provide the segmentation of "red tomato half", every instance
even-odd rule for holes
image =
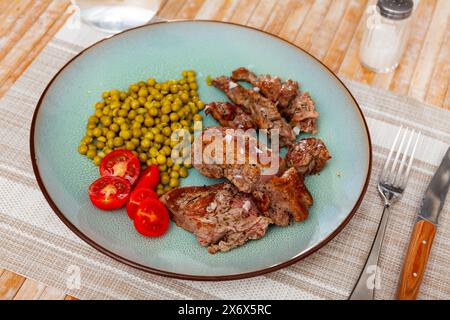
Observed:
[[[160,172],[157,166],[155,165],[151,165],[146,169],[142,172],[137,183],[136,188],[136,189],[141,188],[147,188],[154,189],[157,185],[159,183],[160,177]]]
[[[147,199],[158,199],[158,197],[156,193],[151,189],[147,188],[140,188],[133,191],[132,191],[129,202],[127,203],[126,208],[127,213],[131,220],[134,220],[137,211],[141,202]]]
[[[157,237],[163,235],[167,230],[169,226],[169,215],[167,209],[162,202],[157,199],[151,199],[145,200],[139,205],[139,208],[135,215],[134,224],[137,231],[141,234],[145,236],[153,237]]]
[[[131,185],[129,181],[123,178],[119,177],[109,176],[105,176],[100,178],[92,183],[89,189],[89,196],[91,201],[94,205],[100,209],[105,210],[111,210],[120,208],[124,206],[128,199],[130,194],[131,189]]]
[[[102,161],[100,165],[100,176],[115,176],[124,178],[130,181],[132,185],[135,183],[139,176],[140,172],[140,161],[131,151],[119,149],[112,152],[107,155]]]

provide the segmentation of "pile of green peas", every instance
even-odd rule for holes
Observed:
[[[192,166],[188,157],[183,158],[183,149],[180,153],[180,161],[172,161],[172,149],[181,142],[170,138],[176,129],[184,129],[190,132],[189,140],[193,139],[194,121],[202,121],[200,111],[204,109],[204,104],[199,98],[195,71],[182,71],[182,78],[177,80],[170,80],[159,83],[153,78],[129,85],[128,91],[113,90],[102,92],[102,101],[95,103],[95,113],[88,118],[86,134],[82,139],[78,149],[79,153],[88,157],[98,166],[106,155],[117,149],[124,149],[132,151],[139,159],[143,169],[151,165],[157,165],[160,171],[160,182],[156,189],[159,196],[167,191],[179,186],[179,179],[188,177],[188,171]]]

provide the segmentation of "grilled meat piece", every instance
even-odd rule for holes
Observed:
[[[301,93],[299,89],[299,83],[293,80],[289,80],[282,82],[279,77],[273,77],[270,75],[262,75],[258,76],[247,69],[240,67],[232,73],[232,79],[236,81],[245,81],[260,89],[262,94],[276,104],[281,115],[287,119],[292,128],[297,128],[302,132],[317,133],[317,118],[320,114],[315,111],[315,106],[313,101],[308,93]]]
[[[212,102],[207,105],[205,109],[205,115],[211,114],[215,120],[219,122],[221,126],[236,129],[241,129],[245,130],[257,127],[253,120],[250,114],[243,111],[240,107],[228,102]]]
[[[244,67],[234,70],[231,77],[235,81],[245,81],[260,89],[261,93],[268,99],[277,104],[278,110],[283,111],[297,95],[299,87],[298,81],[288,80],[286,82],[282,82],[278,76],[273,77],[270,75],[262,75],[258,76]]]
[[[292,216],[296,222],[300,222],[308,218],[308,209],[313,203],[313,199],[304,182],[304,176],[297,173],[294,168],[290,168],[280,177],[274,177],[269,181],[259,186],[259,189],[253,193],[259,209],[266,214],[272,219],[273,223],[279,226],[288,226]]]
[[[277,102],[279,97],[282,85],[281,81],[279,77],[273,77],[269,75],[264,75],[258,76],[245,68],[241,67],[233,71],[231,78],[234,81],[243,81],[248,82],[255,87],[259,88],[262,94],[267,98],[273,102]]]
[[[177,188],[168,192],[161,197],[161,201],[166,205],[170,212],[172,220],[180,227],[195,234],[198,241],[201,245],[207,247],[210,253],[215,253],[220,251],[225,252],[242,245],[249,240],[255,240],[264,236],[271,220],[264,216],[260,215],[251,195],[240,192],[231,183],[221,183],[216,185],[206,186]]]
[[[270,130],[277,129],[279,130],[280,142],[280,147],[291,145],[295,140],[295,136],[292,129],[278,111],[275,103],[253,90],[247,89],[232,81],[229,77],[222,76],[213,80],[212,83],[215,87],[224,91],[231,101],[240,106],[244,109],[244,111],[250,114],[254,122],[259,129],[266,129]]]
[[[197,170],[205,176],[212,178],[227,178],[239,191],[251,194],[257,199],[256,204],[259,210],[273,220],[276,225],[287,226],[291,220],[292,215],[296,221],[302,221],[307,215],[307,207],[312,204],[312,199],[304,184],[303,177],[297,173],[296,169],[292,168],[279,177],[277,175],[286,170],[282,158],[277,158],[280,163],[278,170],[271,170],[270,174],[265,174],[274,162],[267,162],[261,163],[259,158],[260,152],[252,153],[252,149],[256,144],[256,138],[247,136],[244,141],[246,145],[241,149],[237,140],[239,132],[221,127],[211,127],[204,130],[201,136],[195,139],[192,153],[193,157],[192,162]],[[214,160],[204,151],[211,147],[222,146],[223,154],[222,161]],[[229,157],[226,162],[226,143],[232,143],[235,148],[232,153],[233,158]],[[270,160],[271,150],[261,144],[256,148],[261,152],[267,155]],[[203,150],[202,158],[196,159],[197,150]]]
[[[286,165],[289,167],[294,167],[300,174],[305,175],[317,174],[322,170],[328,160],[332,159],[331,158],[330,154],[322,140],[315,138],[307,138],[300,141],[291,146],[286,155]]]
[[[317,120],[319,113],[315,109],[315,105],[309,93],[305,92],[306,93],[299,94],[290,104],[287,108],[283,110],[283,116],[286,117],[293,128],[298,128],[301,132],[305,132],[315,134],[317,133]]]
[[[192,162],[195,168],[203,175],[212,178],[226,178],[232,182],[240,191],[250,193],[256,190],[257,186],[270,179],[284,169],[284,161],[278,156],[272,154],[272,150],[268,148],[254,137],[249,135],[245,135],[243,131],[238,131],[221,127],[209,127],[204,130],[201,136],[197,137],[194,141],[191,152]],[[222,154],[216,154],[217,151],[222,152]],[[278,164],[273,162],[272,160],[278,161]]]

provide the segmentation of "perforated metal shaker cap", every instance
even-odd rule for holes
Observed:
[[[377,7],[381,15],[386,18],[396,20],[402,20],[407,18],[411,16],[412,12],[413,12],[414,4],[413,0],[378,0]]]

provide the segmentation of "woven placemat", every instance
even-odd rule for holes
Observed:
[[[450,112],[352,82],[346,83],[361,105],[369,125],[373,141],[374,159],[372,177],[366,197],[354,218],[339,235],[319,251],[298,263],[283,270],[252,279],[216,283],[173,280],[145,273],[117,262],[96,251],[76,237],[56,216],[46,202],[38,187],[32,170],[28,144],[31,119],[38,99],[46,85],[59,68],[83,48],[60,40],[52,40],[17,82],[0,101],[0,149],[0,248],[0,266],[60,289],[80,298],[124,298],[160,299],[164,298],[211,299],[231,298],[238,299],[343,299],[347,298],[364,264],[380,219],[382,205],[376,190],[375,181],[388,150],[390,139],[401,124],[422,131],[424,137],[407,191],[402,199],[394,208],[388,227],[381,258],[382,286],[376,293],[376,299],[394,299],[403,259],[421,197],[441,158],[450,144]],[[450,215],[443,214],[419,297],[423,299],[450,299],[450,293]],[[66,285],[74,265],[81,269],[81,286],[79,290]],[[450,205],[448,201],[443,212],[449,212]]]

